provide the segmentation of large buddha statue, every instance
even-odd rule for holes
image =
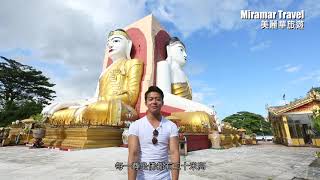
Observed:
[[[181,126],[187,131],[192,132],[203,132],[209,130],[216,130],[217,128],[214,117],[215,115],[213,109],[207,106],[197,102],[192,101],[192,91],[186,75],[183,68],[187,60],[186,50],[184,45],[176,36],[170,39],[169,43],[166,48],[167,50],[167,59],[163,61],[157,62],[157,79],[156,84],[164,91],[165,97],[164,101],[165,105],[176,108],[184,110],[186,112],[174,112],[170,114],[180,119],[179,124]]]
[[[107,49],[109,57],[113,63],[109,66],[101,73],[98,84],[95,97],[87,101],[66,103],[56,103],[44,108],[43,113],[48,119],[49,124],[64,125],[93,125],[97,126],[101,125],[118,126],[122,125],[124,120],[135,120],[138,118],[138,114],[134,108],[138,99],[140,90],[140,86],[143,70],[143,62],[139,60],[130,58],[130,54],[132,43],[129,37],[125,31],[121,29],[119,29],[110,32],[108,36]]]
[[[184,44],[176,37],[174,37],[170,39],[169,43],[166,48],[167,50],[168,57],[167,57],[166,61],[161,61],[159,62],[157,68],[158,66],[157,74],[158,72],[157,81],[157,85],[166,92],[191,100],[192,98],[192,93],[191,88],[188,82],[188,79],[183,69],[184,66],[186,62],[187,58],[186,50]],[[162,73],[164,69],[167,69],[169,72]]]

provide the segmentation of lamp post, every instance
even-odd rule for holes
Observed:
[[[261,131],[263,136],[263,140],[266,141],[265,136],[263,130],[263,128],[262,123],[260,118],[260,131]]]

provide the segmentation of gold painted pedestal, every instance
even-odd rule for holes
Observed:
[[[320,138],[312,138],[312,142],[313,146],[318,147],[320,147]]]
[[[234,146],[238,147],[241,146],[240,137],[238,134],[233,134],[234,138],[233,137],[233,142]]]
[[[4,145],[21,145],[29,143],[33,141],[32,133],[30,131],[26,133],[24,133],[22,128],[18,127],[19,128],[16,128],[15,127],[10,129],[8,137],[4,140]],[[20,135],[19,140],[20,141],[16,142],[16,138]]]
[[[227,149],[233,147],[232,138],[230,135],[231,134],[220,134],[220,146],[224,148],[225,149]]]
[[[46,129],[46,135],[43,141],[45,146],[52,147],[72,148],[77,149],[95,148],[110,147],[119,147],[122,143],[122,135],[123,129],[116,127],[109,127],[59,127],[58,128],[48,127]]]

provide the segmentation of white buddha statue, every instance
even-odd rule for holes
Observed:
[[[66,103],[56,103],[44,108],[42,114],[48,118],[49,123],[59,125],[71,125],[75,124],[88,125],[100,125],[121,126],[125,120],[137,120],[138,115],[134,108],[138,99],[140,90],[140,86],[143,70],[143,62],[139,60],[130,58],[130,54],[132,43],[125,31],[121,29],[118,29],[109,33],[107,47],[108,55],[113,61],[111,65],[109,66],[101,73],[98,84],[95,97],[87,101]]]
[[[190,126],[194,129],[199,129],[199,127],[203,127],[207,126],[210,129],[216,129],[215,118],[214,110],[206,105],[193,101],[192,100],[192,91],[186,75],[183,68],[187,60],[186,50],[184,44],[176,37],[171,38],[167,47],[167,58],[165,61],[161,61],[157,63],[157,77],[156,82],[157,86],[161,88],[164,92],[164,105],[185,110],[185,112],[175,112],[171,114],[181,119],[180,125],[184,126]],[[200,130],[193,130],[196,131],[202,131]]]
[[[187,58],[186,50],[184,45],[176,36],[170,39],[169,43],[166,48],[168,56],[166,61],[162,61],[158,62],[157,67],[157,86],[161,88],[165,92],[167,92],[188,99],[192,100],[192,93],[191,88],[188,82],[188,79],[183,69],[186,62]]]

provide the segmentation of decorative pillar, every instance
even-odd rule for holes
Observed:
[[[292,145],[292,141],[291,136],[289,129],[287,118],[287,116],[283,115],[282,117],[284,132],[285,130],[285,137],[287,145]]]
[[[218,131],[213,131],[208,134],[208,138],[211,142],[211,148],[218,149],[222,148],[221,147],[220,144],[220,135]]]

